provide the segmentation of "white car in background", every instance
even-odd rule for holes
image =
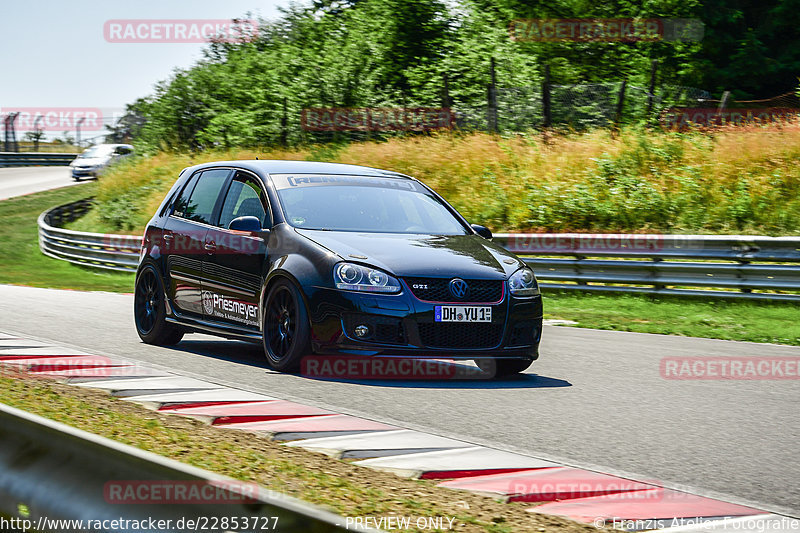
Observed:
[[[96,177],[103,172],[108,165],[120,159],[133,154],[134,148],[128,144],[101,144],[93,147],[89,148],[79,155],[70,165],[72,177],[74,180],[78,181],[82,178]]]

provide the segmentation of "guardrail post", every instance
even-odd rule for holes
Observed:
[[[663,258],[656,256],[650,258],[653,263],[656,263],[652,267],[652,273],[651,273],[654,282],[653,285],[655,291],[660,291],[666,288],[666,285],[661,284],[657,282],[659,278],[659,274],[658,267],[657,263],[663,261]]]
[[[744,266],[750,264],[751,262],[749,258],[743,257],[743,254],[758,252],[759,248],[756,246],[752,246],[747,243],[742,243],[734,247],[734,251],[738,251],[737,258],[736,259],[740,266]],[[743,275],[741,269],[737,269],[737,278],[743,282],[746,282],[746,276]],[[730,91],[726,91],[720,106],[722,110],[724,105],[727,105],[728,96]],[[742,286],[740,288],[740,292],[745,293],[752,293],[752,288]]]
[[[585,259],[585,256],[576,254],[574,257],[576,258],[575,268],[577,279],[578,277],[577,284],[580,285],[585,286],[589,284],[581,278],[583,273],[581,262]]]

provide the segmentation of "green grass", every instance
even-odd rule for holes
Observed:
[[[0,283],[25,285],[50,288],[126,292],[132,292],[134,279],[133,274],[96,270],[75,265],[43,255],[39,249],[37,219],[40,214],[49,208],[92,196],[96,190],[95,182],[8,199],[0,202]]]
[[[287,447],[256,434],[206,425],[196,420],[148,410],[136,404],[118,399],[99,391],[85,389],[13,372],[6,368],[0,378],[0,402],[59,422],[198,467],[245,481],[252,482],[326,508],[343,516],[382,516],[455,517],[456,530],[468,533],[502,533],[540,531],[564,533],[589,533],[595,529],[562,518],[526,512],[532,504],[520,502],[505,504],[488,497],[439,487],[434,481],[405,479],[386,472],[374,471],[303,449]]]
[[[779,302],[752,302],[671,297],[653,298],[648,296],[588,294],[545,292],[544,297],[545,318],[577,321],[577,327],[722,339],[794,345],[800,345],[800,307],[797,303]]]

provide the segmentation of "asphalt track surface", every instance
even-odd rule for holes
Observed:
[[[75,184],[80,183],[72,179],[69,167],[31,167],[9,168],[0,168],[0,200],[8,198]]]
[[[800,418],[798,411],[800,380],[760,380],[694,381],[663,379],[659,364],[663,357],[743,356],[748,357],[800,356],[800,348],[761,344],[545,326],[540,359],[522,376],[499,381],[330,381],[274,373],[265,367],[260,347],[203,335],[189,335],[177,347],[165,348],[141,344],[132,325],[132,295],[49,290],[0,285],[0,330],[92,352],[136,360],[194,377],[419,430],[646,481],[653,480],[670,487],[800,517]]]

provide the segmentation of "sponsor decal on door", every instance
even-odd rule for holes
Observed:
[[[239,322],[249,325],[256,326],[259,324],[259,313],[258,306],[248,302],[234,299],[209,291],[203,291],[202,298],[205,314],[211,317],[216,317]]]

